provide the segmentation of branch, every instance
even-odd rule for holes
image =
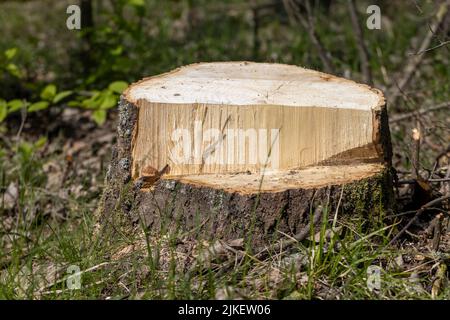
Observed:
[[[447,45],[450,44],[450,41],[444,41],[446,42],[441,42],[441,43],[431,48],[429,48],[425,50],[415,53],[417,55],[423,54],[423,53],[431,51]]]
[[[388,245],[391,245],[397,241],[403,233],[405,233],[408,228],[413,224],[424,211],[429,208],[441,203],[442,202],[448,199],[450,199],[450,195],[449,194],[433,200],[424,205],[417,211],[415,215],[399,233],[390,241]]]
[[[351,20],[354,31],[355,39],[357,46],[360,60],[361,64],[361,70],[363,77],[365,83],[371,85],[373,84],[371,67],[370,66],[370,59],[368,50],[364,40],[363,31],[359,22],[356,6],[354,0],[348,0],[348,4],[350,15]]]
[[[450,101],[447,101],[432,107],[424,108],[423,108],[409,113],[397,115],[392,116],[388,122],[393,123],[405,120],[413,117],[417,117],[423,114],[425,114],[429,112],[437,111],[437,110],[450,107]]]

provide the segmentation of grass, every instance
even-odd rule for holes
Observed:
[[[409,278],[412,273],[388,264],[399,254],[397,248],[385,249],[389,232],[393,230],[393,226],[386,226],[368,233],[362,230],[365,221],[361,219],[345,221],[340,218],[336,225],[342,227],[342,233],[333,233],[329,239],[325,234],[334,222],[324,217],[318,239],[297,244],[287,252],[273,252],[267,259],[260,261],[250,254],[233,270],[217,277],[222,257],[214,251],[214,244],[200,244],[192,253],[201,263],[187,271],[182,267],[187,264],[176,242],[183,241],[173,234],[150,234],[141,229],[132,239],[117,237],[107,245],[101,245],[92,237],[94,224],[90,210],[85,210],[77,217],[80,221],[75,226],[71,223],[52,225],[48,223],[34,227],[33,233],[37,238],[28,240],[18,237],[12,240],[9,256],[10,260],[3,272],[0,290],[0,298],[7,299],[27,298],[64,299],[89,299],[93,298],[116,299],[215,299],[223,295],[227,297],[295,299],[334,298],[346,299],[431,298],[426,291],[416,292]],[[367,267],[378,264],[382,268],[380,289],[377,293],[367,288]],[[66,269],[72,264],[84,271],[81,276],[81,288],[77,290],[67,289],[68,274]],[[233,252],[226,252],[225,256],[233,255]],[[448,291],[441,296],[448,297]]]
[[[93,236],[95,223],[92,213],[95,205],[95,201],[85,205],[79,204],[70,210],[67,221],[50,220],[36,215],[33,220],[24,219],[16,224],[17,228],[2,232],[2,248],[7,249],[1,255],[2,268],[0,286],[0,299],[95,299],[211,299],[223,297],[261,299],[269,298],[286,299],[366,299],[412,298],[429,299],[431,294],[424,288],[430,283],[431,273],[419,273],[420,278],[410,278],[414,271],[395,263],[396,257],[413,257],[416,249],[400,250],[396,247],[385,247],[395,229],[394,225],[377,225],[367,230],[367,220],[360,216],[340,216],[339,212],[329,212],[326,203],[319,234],[312,230],[310,239],[296,244],[286,252],[271,252],[267,258],[260,260],[254,257],[250,248],[231,249],[219,243],[209,243],[199,238],[193,240],[184,232],[168,232],[163,226],[160,232],[151,232],[142,227],[135,233],[120,234],[101,242]],[[19,198],[19,207],[27,208],[42,196],[42,180],[38,179],[40,162],[34,153],[29,157],[17,156],[11,166],[19,170],[25,196]],[[378,266],[382,269],[379,290],[369,290],[367,282],[369,266]],[[81,272],[81,289],[73,290],[67,287],[73,280],[67,270],[71,266],[76,266]],[[229,271],[222,273],[223,262],[233,258],[237,251],[245,251],[244,257]],[[443,257],[428,255],[422,264],[436,264]],[[35,168],[33,176],[27,171],[30,165]],[[449,298],[448,289],[439,297]]]

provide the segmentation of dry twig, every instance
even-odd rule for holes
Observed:
[[[416,221],[421,214],[429,208],[441,203],[446,200],[450,199],[450,195],[446,195],[441,197],[440,197],[431,201],[424,205],[418,210],[417,211],[415,215],[406,225],[400,232],[398,232],[396,236],[390,241],[388,245],[391,245],[397,241],[403,233],[405,233],[408,228]]]
[[[302,26],[307,32],[310,39],[316,49],[320,59],[322,62],[325,72],[330,73],[334,73],[335,68],[329,56],[330,56],[329,52],[325,48],[322,42],[315,29],[314,19],[309,1],[305,1],[303,6],[306,13],[306,17],[302,12],[300,6],[293,0],[282,0],[291,22],[299,22]]]
[[[422,60],[423,60],[424,54],[429,48],[432,39],[438,29],[445,19],[448,14],[448,9],[450,1],[444,0],[439,7],[434,20],[430,26],[430,27],[423,39],[418,50],[415,51],[422,54],[411,55],[408,60],[404,68],[401,73],[401,76],[399,80],[394,82],[393,86],[389,88],[387,96],[389,105],[394,105],[401,94],[406,88],[409,84]]]
[[[420,152],[421,138],[420,123],[417,123],[417,127],[412,130],[413,145],[412,146],[412,161],[414,173],[414,179],[417,179],[416,180],[420,178],[419,170],[420,164]]]
[[[424,108],[411,112],[403,114],[395,115],[391,117],[390,118],[389,123],[393,123],[401,121],[412,118],[413,117],[418,117],[421,115],[431,112],[450,107],[450,101],[449,101],[441,103],[435,106]]]

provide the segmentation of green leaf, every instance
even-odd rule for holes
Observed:
[[[145,5],[145,0],[128,0],[128,4],[136,7],[144,7]]]
[[[96,80],[98,76],[96,74],[92,74],[85,80],[85,84],[91,84],[96,81]]]
[[[42,148],[46,143],[47,142],[47,138],[43,136],[44,137],[40,137],[34,144],[35,148],[38,149]]]
[[[86,109],[98,109],[99,106],[101,101],[97,98],[95,98],[91,97],[91,98],[83,100],[81,103],[81,106]]]
[[[8,63],[6,66],[7,71],[12,75],[18,78],[20,78],[22,77],[22,73],[21,72],[17,66],[18,65],[16,65],[12,63]]]
[[[81,107],[87,109],[98,109],[101,103],[103,98],[102,97],[103,92],[102,92],[94,90],[89,92],[93,95],[92,96],[88,98],[81,101]]]
[[[73,91],[62,91],[55,95],[55,97],[53,99],[53,103],[56,104],[58,103],[67,97],[73,94]]]
[[[123,50],[123,47],[119,45],[117,48],[110,50],[110,54],[114,56],[118,56],[122,54]]]
[[[49,84],[43,89],[40,95],[40,96],[42,99],[50,101],[55,97],[57,90],[56,86],[53,84]]]
[[[141,17],[145,15],[145,0],[128,0],[127,4],[134,7],[135,10],[137,15]]]
[[[2,100],[0,100],[0,124],[5,119],[8,113],[7,105],[6,101]]]
[[[34,148],[32,147],[34,146],[27,142],[21,142],[18,148],[18,152],[24,157],[28,159],[29,158],[32,156]]]
[[[29,112],[34,112],[42,110],[47,109],[49,105],[49,102],[45,101],[39,101],[41,102],[37,102],[30,105],[28,109]]]
[[[15,99],[8,102],[9,109],[9,113],[11,113],[19,110],[23,108],[26,104],[27,103],[22,100],[18,99]]]
[[[110,90],[116,93],[120,94],[126,89],[128,85],[126,82],[122,81],[118,81],[111,83],[108,88]]]
[[[102,95],[102,101],[99,107],[99,109],[100,109],[104,110],[109,109],[115,106],[117,102],[117,99],[115,95],[111,93],[107,92],[106,94]]]
[[[104,110],[102,110],[98,109],[100,110],[96,110],[92,113],[92,117],[95,122],[100,126],[103,125],[106,120],[106,118],[107,112]]]
[[[79,101],[73,100],[74,101],[69,101],[67,104],[67,106],[72,107],[83,107],[81,103]]]
[[[5,51],[5,55],[7,60],[10,60],[17,54],[18,50],[17,48],[11,48]]]

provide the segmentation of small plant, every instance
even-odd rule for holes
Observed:
[[[129,85],[125,82],[121,81],[117,81],[111,83],[107,88],[100,91],[96,90],[89,92],[90,97],[79,100],[75,100],[71,101],[68,105],[74,107],[80,107],[86,109],[93,110],[92,118],[98,125],[102,125],[105,122],[108,110],[114,107],[117,103],[119,96],[122,92]]]
[[[107,88],[100,90],[93,90],[87,91],[80,88],[76,88],[72,90],[66,90],[58,91],[56,84],[48,84],[39,92],[35,95],[39,98],[34,101],[29,101],[26,99],[13,99],[9,101],[0,98],[0,123],[4,121],[10,115],[25,109],[27,113],[34,113],[48,109],[51,107],[65,106],[92,110],[92,118],[96,124],[101,125],[106,121],[107,111],[115,106],[121,93],[129,85],[123,81],[115,81],[109,84]],[[13,59],[19,51],[15,48],[5,50],[4,54],[6,63],[0,65],[0,71],[6,71],[10,74],[18,78],[22,76],[20,69],[17,65],[9,61]]]

